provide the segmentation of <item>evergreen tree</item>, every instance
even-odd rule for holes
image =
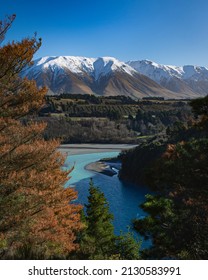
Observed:
[[[125,234],[121,234],[118,238],[117,243],[116,241],[117,249],[116,247],[117,255],[118,253],[120,259],[125,260],[135,260],[140,259],[140,255],[139,255],[141,244],[142,243],[136,240],[131,232],[129,232]]]
[[[192,106],[193,112],[197,115],[195,116],[201,115],[208,116],[208,95],[203,98],[200,98],[192,100],[190,104]]]
[[[206,136],[207,132],[207,97],[201,99],[192,102],[195,113],[202,115],[197,122],[193,123],[194,133],[189,139],[173,144],[168,144],[166,150],[161,157],[157,159],[156,164],[152,165],[148,172],[148,181],[151,187],[155,190],[156,194],[147,196],[145,202],[142,207],[149,215],[143,219],[137,220],[133,223],[136,229],[147,238],[152,238],[152,247],[142,252],[144,258],[155,258],[159,259],[164,258],[189,259],[208,259],[208,243],[207,239],[208,225],[208,141]]]
[[[109,211],[109,206],[104,195],[98,188],[94,186],[92,179],[90,182],[88,202],[86,206],[86,215],[82,215],[82,220],[85,225],[85,228],[81,234],[79,239],[80,245],[80,249],[79,254],[75,254],[72,258],[91,259],[128,259],[130,260],[139,259],[139,254],[140,242],[135,241],[133,234],[129,233],[118,236],[114,235],[114,228],[112,223],[113,219],[113,215]]]
[[[83,235],[81,242],[81,248],[82,252],[86,258],[91,259],[107,259],[114,254],[115,250],[115,243],[116,237],[114,234],[114,228],[112,224],[113,219],[113,215],[109,211],[109,206],[103,194],[98,188],[94,186],[92,180],[90,182],[88,202],[86,206],[86,225],[87,227]]]

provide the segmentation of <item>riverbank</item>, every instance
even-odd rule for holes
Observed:
[[[120,151],[131,149],[136,147],[138,145],[126,144],[62,144],[58,149],[60,152],[65,153],[70,156],[71,155],[76,155],[89,154],[96,153],[115,152],[122,152]]]
[[[105,175],[112,176],[117,174],[117,172],[112,168],[111,164],[106,163],[108,162],[100,161],[96,161],[98,162],[93,162],[85,166],[85,168],[86,170],[96,172],[101,173]]]
[[[69,155],[69,162],[70,160],[70,156],[79,155],[88,155],[92,154],[92,162],[89,163],[84,166],[85,171],[90,171],[104,174],[110,176],[117,174],[119,169],[120,169],[120,163],[111,160],[106,158],[104,154],[107,152],[115,152],[119,153],[122,151],[131,149],[136,147],[138,145],[126,144],[62,144],[58,149],[61,153],[65,154],[68,158]],[[94,161],[93,158],[93,154],[100,154],[100,157],[98,161]],[[103,158],[102,156],[103,153]]]

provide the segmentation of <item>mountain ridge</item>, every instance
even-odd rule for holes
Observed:
[[[164,87],[172,91],[177,93],[182,92],[195,93],[195,94],[204,96],[204,95],[208,94],[208,68],[200,66],[190,65],[178,66],[158,64],[152,61],[148,60],[140,60],[136,61],[129,61],[126,63],[132,67],[140,73],[147,76]]]
[[[30,79],[35,79],[38,86],[47,86],[49,90],[48,94],[74,93],[104,95],[126,95],[135,98],[140,98],[148,96],[160,96],[166,98],[194,98],[201,94],[193,90],[193,85],[191,86],[184,82],[179,76],[181,69],[175,67],[169,68],[165,65],[161,71],[165,75],[161,75],[163,82],[161,82],[161,79],[157,79],[154,70],[158,70],[159,64],[149,61],[143,61],[142,64],[138,61],[130,61],[126,63],[119,60],[113,57],[106,57],[92,58],[72,56],[50,56],[37,59],[32,66],[27,68],[22,72],[22,76],[26,76]],[[174,73],[178,71],[178,78],[175,74],[170,75],[170,70]],[[175,89],[169,85],[174,82],[175,84]],[[204,72],[208,71],[208,69],[204,68]],[[207,75],[207,83],[208,81],[208,73]]]

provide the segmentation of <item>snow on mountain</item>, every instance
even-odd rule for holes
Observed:
[[[205,78],[208,79],[208,68],[190,65],[182,66],[181,67],[175,66],[158,64],[152,61],[147,60],[144,60],[140,61],[128,61],[127,64],[129,65],[139,72],[149,77],[158,82],[160,82],[161,79],[175,77],[183,80],[190,79],[196,80],[200,80]]]
[[[56,74],[56,72],[65,71],[66,69],[75,74],[81,74],[86,73],[91,76],[95,78],[95,80],[99,79],[102,76],[108,75],[114,71],[119,71],[124,72],[130,75],[136,72],[134,69],[122,62],[112,57],[88,58],[84,57],[66,56],[60,56],[56,57],[44,57],[34,61],[34,65],[23,72],[23,75],[26,76],[30,73],[33,72],[34,75],[41,71],[41,72],[45,72],[49,70]]]
[[[106,95],[124,95],[136,98],[147,96],[162,96],[171,97],[173,93],[170,92],[159,85],[147,77],[138,73],[137,71],[130,66],[112,57],[105,57],[93,58],[69,56],[60,56],[58,57],[45,57],[35,60],[33,65],[22,72],[22,76],[26,76],[30,79],[35,79],[38,86],[44,86],[48,87],[48,94],[74,93]]]
[[[128,61],[127,64],[129,65],[139,72],[149,77],[155,81],[158,82],[163,78],[169,79],[171,76],[181,77],[181,75],[182,71],[180,67],[169,66],[158,64],[154,62],[147,60],[144,60],[140,61]]]
[[[126,63],[132,67],[140,73],[147,76],[156,82],[170,90],[177,92],[182,92],[186,91],[189,92],[193,92],[204,95],[208,93],[208,68],[204,67],[189,65],[179,67],[177,66],[166,65],[158,64],[152,61],[148,60],[143,60],[139,61],[129,61]]]
[[[27,68],[22,72],[22,76],[26,76],[30,79],[35,79],[38,86],[47,86],[49,90],[48,94],[74,93],[108,95],[125,95],[138,98],[149,96],[161,96],[167,98],[193,98],[208,93],[208,69],[204,67],[188,66],[178,67],[158,64],[149,60],[137,61],[131,61],[124,63],[113,57],[105,57],[93,58],[70,56],[53,56],[49,57],[43,57],[34,61],[33,65]]]
[[[94,68],[94,77],[96,80],[99,79],[100,76],[104,76],[114,71],[118,71],[126,73],[132,76],[132,75],[137,72],[132,68],[126,64],[112,57],[103,57],[95,60],[93,64]]]

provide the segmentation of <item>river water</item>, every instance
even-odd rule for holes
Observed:
[[[148,192],[147,188],[143,186],[138,186],[119,180],[117,175],[109,176],[95,172],[86,170],[85,166],[91,162],[95,162],[103,158],[115,157],[120,153],[116,152],[104,152],[100,153],[75,155],[68,156],[64,166],[66,169],[70,168],[74,165],[75,166],[74,170],[70,173],[71,177],[65,186],[74,186],[78,193],[78,198],[76,202],[83,204],[83,205],[87,203],[88,191],[90,178],[92,178],[95,186],[99,187],[104,194],[106,198],[109,203],[110,208],[110,212],[114,215],[114,220],[113,222],[115,230],[115,233],[119,235],[121,231],[123,232],[131,231],[138,236],[138,239],[141,239],[138,234],[133,231],[132,226],[132,219],[138,218],[145,215],[145,214],[139,206],[144,200],[145,196]],[[148,246],[149,242],[143,241],[142,248]]]

